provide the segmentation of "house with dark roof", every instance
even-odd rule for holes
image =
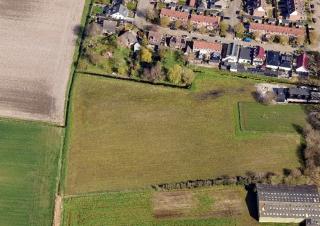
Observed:
[[[241,47],[240,50],[238,62],[242,64],[250,64],[252,63],[253,53],[253,49],[250,47]]]
[[[284,185],[256,184],[259,222],[288,223],[301,223],[307,221],[313,225],[320,225],[320,196],[317,187],[314,185],[294,185],[296,186]]]
[[[288,72],[292,70],[293,58],[294,57],[290,54],[281,54],[280,59],[279,70],[282,70]]]
[[[274,70],[278,70],[280,63],[281,57],[280,52],[272,51],[267,51],[266,56],[266,68],[268,68]]]
[[[224,44],[222,50],[222,60],[223,62],[234,63],[238,62],[238,58],[240,50],[240,45],[233,43],[229,43],[231,44]]]

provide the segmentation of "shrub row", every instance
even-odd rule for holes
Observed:
[[[164,191],[180,189],[189,189],[203,187],[208,187],[218,185],[242,185],[247,186],[256,183],[271,183],[271,177],[275,175],[276,174],[270,173],[260,174],[256,174],[252,172],[246,172],[248,173],[244,176],[236,176],[232,177],[228,176],[223,176],[211,179],[201,179],[184,181],[171,183],[166,183],[154,185],[151,186],[154,190],[159,191]]]

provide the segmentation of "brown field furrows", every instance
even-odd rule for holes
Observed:
[[[0,116],[46,121],[56,123],[61,125],[64,124],[64,110],[65,96],[70,72],[76,37],[75,28],[79,26],[83,7],[85,0],[0,0]]]

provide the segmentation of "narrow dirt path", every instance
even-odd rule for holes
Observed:
[[[55,201],[54,218],[53,222],[53,226],[60,226],[61,224],[62,207],[62,197],[60,195],[56,195]]]

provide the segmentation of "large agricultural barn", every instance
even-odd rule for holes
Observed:
[[[306,221],[307,225],[320,225],[320,196],[317,187],[314,185],[299,185],[295,186],[281,185],[257,184],[258,205],[259,213],[259,222],[267,222],[290,223],[300,223]]]
[[[0,0],[0,80],[0,115],[26,119],[50,121],[59,124],[64,124],[64,109],[66,90],[69,78],[76,37],[76,29],[79,25],[84,3],[84,1],[74,0],[57,0],[53,1],[49,0]]]

